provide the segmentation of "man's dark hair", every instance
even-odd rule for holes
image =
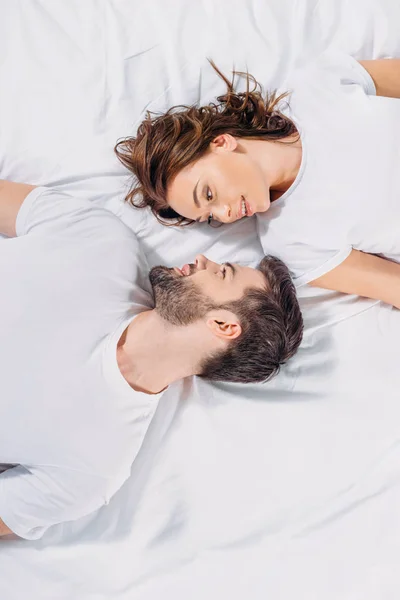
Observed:
[[[206,358],[203,363],[200,376],[215,381],[225,381],[245,383],[267,381],[280,371],[280,366],[293,356],[301,343],[303,332],[303,321],[293,282],[288,269],[284,263],[275,257],[266,256],[257,267],[263,274],[266,282],[265,290],[250,288],[241,300],[237,300],[220,307],[234,312],[238,317],[243,333],[223,351]]]

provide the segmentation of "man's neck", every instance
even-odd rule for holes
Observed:
[[[207,340],[202,339],[195,330],[196,325],[177,327],[169,324],[159,316],[156,310],[149,310],[142,313],[133,320],[120,338],[117,350],[117,358],[119,369],[124,377],[133,389],[149,394],[156,394],[162,391],[175,381],[199,373],[199,366],[206,350]]]

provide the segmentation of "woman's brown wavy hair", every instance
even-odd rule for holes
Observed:
[[[189,224],[193,222],[177,213],[169,207],[166,199],[168,186],[180,171],[206,154],[212,141],[220,134],[229,134],[238,138],[280,140],[298,132],[294,123],[278,110],[278,105],[287,93],[278,96],[275,92],[263,95],[261,86],[250,73],[233,72],[232,82],[228,80],[211,60],[211,65],[226,84],[227,90],[224,95],[217,97],[217,102],[204,106],[175,106],[163,114],[157,115],[147,112],[146,117],[139,127],[136,136],[123,139],[116,144],[115,151],[121,163],[129,169],[136,178],[130,191],[126,197],[126,201],[139,208],[149,207],[158,220],[164,224],[181,225]],[[245,92],[236,92],[234,85],[235,76],[245,76],[247,85]]]

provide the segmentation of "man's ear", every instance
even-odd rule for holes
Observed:
[[[228,342],[238,338],[242,332],[242,328],[236,315],[230,311],[224,310],[207,315],[206,325],[213,334],[220,339]]]
[[[230,134],[219,134],[210,144],[210,150],[214,152],[227,151],[233,151],[238,147],[238,143],[236,138]]]

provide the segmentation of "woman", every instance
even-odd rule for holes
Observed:
[[[290,108],[281,106],[284,96],[263,96],[259,86],[249,75],[246,80],[255,82],[255,88],[240,94],[218,70],[227,85],[227,93],[217,99],[218,103],[203,107],[177,107],[154,119],[148,116],[140,126],[136,137],[120,141],[115,148],[118,156],[138,179],[127,198],[136,206],[149,206],[158,219],[171,224],[186,224],[194,221],[227,223],[257,214],[260,236],[265,253],[276,255],[288,264],[297,285],[308,284],[382,300],[400,308],[400,263],[400,232],[400,102],[389,97],[400,97],[400,60],[392,59],[358,62],[350,57],[336,54],[323,56],[299,72],[293,82]]]

